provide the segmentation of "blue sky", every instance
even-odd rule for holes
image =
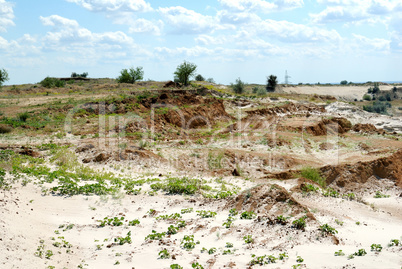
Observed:
[[[144,66],[145,78],[160,81],[172,79],[176,67],[185,60],[195,63],[198,67],[197,72],[220,83],[229,84],[239,77],[246,83],[265,83],[266,77],[271,74],[277,75],[280,82],[284,81],[285,70],[287,69],[293,83],[338,82],[342,80],[355,81],[402,81],[402,0],[206,0],[202,1],[176,0],[149,1],[145,0],[0,0],[0,68],[7,69],[11,80],[5,84],[35,83],[47,76],[62,77],[69,76],[73,72],[88,72],[90,77],[117,77],[121,69],[133,66]]]

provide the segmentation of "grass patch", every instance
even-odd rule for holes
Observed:
[[[325,178],[321,177],[320,173],[318,170],[318,169],[311,167],[303,167],[300,172],[300,176],[304,178],[309,179],[315,182],[325,189],[326,186],[326,182]]]

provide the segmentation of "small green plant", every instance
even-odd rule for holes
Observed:
[[[241,213],[240,219],[252,219],[256,218],[256,213],[255,215],[254,211],[243,211],[245,212]]]
[[[344,222],[337,219],[335,219],[335,223],[336,223],[341,226],[343,226]]]
[[[359,221],[358,221],[354,224],[359,225],[362,223]]]
[[[180,219],[183,217],[178,213],[173,213],[175,214],[165,215],[161,215],[157,217],[156,216],[156,220],[175,220]]]
[[[254,242],[254,238],[253,240],[252,235],[247,235],[243,237],[243,239],[246,244],[250,244]]]
[[[354,254],[350,254],[349,256],[348,254],[348,259],[354,259],[355,257],[355,255]]]
[[[213,247],[208,250],[208,254],[211,255],[213,254],[218,250],[214,247]]]
[[[140,221],[138,219],[134,219],[134,220],[129,221],[128,225],[131,226],[135,226],[140,224]]]
[[[372,244],[371,247],[371,251],[380,252],[381,252],[382,248],[381,244]]]
[[[391,239],[389,245],[390,247],[394,246],[398,246],[402,244],[401,243],[400,240],[396,239]]]
[[[335,190],[331,188],[326,189],[323,193],[323,196],[328,197],[338,198],[340,196],[339,192],[338,192]]]
[[[239,212],[234,208],[232,209],[230,209],[229,212],[229,216],[234,216],[238,215]]]
[[[131,235],[131,231],[129,231],[126,236],[127,237],[118,237],[114,239],[114,242],[118,242],[119,245],[124,245],[126,243],[131,244],[132,242]]]
[[[146,240],[159,240],[164,239],[162,238],[166,236],[166,232],[158,233],[154,230],[152,230],[152,233],[146,236],[145,239]]]
[[[297,256],[296,262],[301,263],[305,260],[300,256]]]
[[[100,227],[105,227],[106,225],[115,226],[119,226],[123,225],[123,223],[124,217],[116,217],[110,218],[106,217],[102,220],[98,220],[99,223],[100,221]]]
[[[199,269],[204,269],[204,267],[200,264],[198,262],[194,262],[193,264],[192,262],[192,268]]]
[[[374,198],[389,198],[390,196],[391,195],[386,195],[381,193],[380,191],[376,191],[375,196],[374,194]]]
[[[289,257],[286,252],[282,252],[284,253],[280,253],[279,256],[279,260],[285,260],[289,258]]]
[[[172,264],[171,266],[170,264],[170,269],[183,269],[183,267],[178,264]]]
[[[193,212],[193,208],[188,208],[184,209],[181,209],[181,214],[184,214]]]
[[[319,191],[319,188],[311,184],[306,184],[302,186],[302,191],[306,193],[314,192],[314,193]]]
[[[283,216],[284,215],[280,215],[276,217],[276,223],[283,225],[286,225],[288,222],[288,218]]]
[[[211,218],[216,216],[217,214],[217,213],[212,211],[198,210],[200,211],[196,211],[198,216],[201,216],[201,218]]]
[[[345,256],[345,253],[341,250],[337,251],[335,251],[334,255],[337,256]]]
[[[194,249],[196,245],[196,243],[200,243],[194,241],[194,235],[185,235],[181,241],[181,246],[185,249],[189,251],[190,250]]]
[[[305,230],[306,224],[305,220],[307,219],[307,216],[304,216],[300,218],[293,221],[292,223],[294,228],[302,230]]]
[[[46,259],[50,259],[54,254],[53,254],[52,250],[47,250],[45,253],[45,257]]]
[[[228,248],[233,248],[233,243],[227,242],[226,243],[225,247]]]
[[[159,259],[168,259],[170,258],[170,254],[167,249],[164,249],[158,253],[159,257]]]
[[[167,234],[170,235],[177,234],[178,232],[178,230],[179,228],[172,225],[171,224],[168,228]]]
[[[230,216],[229,216],[226,222],[223,223],[223,226],[228,229],[230,228],[233,223],[233,221],[236,219],[234,218]]]
[[[343,194],[342,197],[344,199],[349,200],[353,201],[351,200],[356,200],[356,196],[353,192],[351,193]]]
[[[352,255],[356,256],[364,256],[368,253],[363,249],[360,249]]]
[[[325,235],[329,235],[329,234],[333,235],[339,232],[334,228],[327,224],[323,224],[325,225],[321,225],[319,229],[320,229],[324,236]]]

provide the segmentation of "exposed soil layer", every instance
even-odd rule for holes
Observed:
[[[110,152],[100,152],[96,150],[90,154],[92,156],[82,159],[83,163],[95,162],[100,163],[104,163],[110,160],[121,161],[130,160],[134,160],[140,163],[140,162],[144,161],[153,160],[161,162],[167,161],[166,160],[150,151],[143,149],[125,149],[125,150]]]
[[[334,118],[330,119],[323,119],[317,123],[309,126],[304,126],[304,130],[308,133],[315,136],[320,136],[330,134],[342,134],[347,132],[351,129],[352,125],[350,121],[344,118]],[[298,128],[298,131],[301,131],[301,128]]]
[[[306,105],[302,104],[288,103],[284,105],[268,108],[259,109],[257,110],[247,111],[248,116],[261,115],[273,115],[289,113],[295,114],[317,112],[315,113],[320,112],[324,113],[326,109],[322,106],[318,106],[313,104]]]
[[[294,199],[287,191],[287,190],[280,186],[275,184],[272,185],[268,184],[264,184],[255,187],[249,190],[245,191],[238,195],[226,203],[225,208],[235,208],[239,211],[245,211],[243,210],[252,211],[264,214],[269,213],[273,215],[280,215],[287,210],[290,205],[292,214],[298,214],[305,211],[308,211],[307,207],[304,206]]]
[[[334,185],[341,188],[348,189],[352,189],[359,188],[359,185],[366,183],[370,177],[374,176],[378,178],[386,178],[395,181],[395,185],[402,188],[402,150],[399,151],[390,156],[366,162],[359,162],[352,165],[346,164],[335,166],[326,166],[321,168],[320,170],[322,174],[326,179],[327,185]]]
[[[358,132],[372,134],[383,134],[387,133],[383,130],[380,130],[376,128],[373,124],[359,124],[361,123],[354,125],[352,129],[353,131]]]

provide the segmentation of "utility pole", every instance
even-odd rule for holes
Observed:
[[[287,85],[291,82],[289,82],[289,78],[290,78],[292,77],[288,75],[287,70],[285,72],[285,85]]]

